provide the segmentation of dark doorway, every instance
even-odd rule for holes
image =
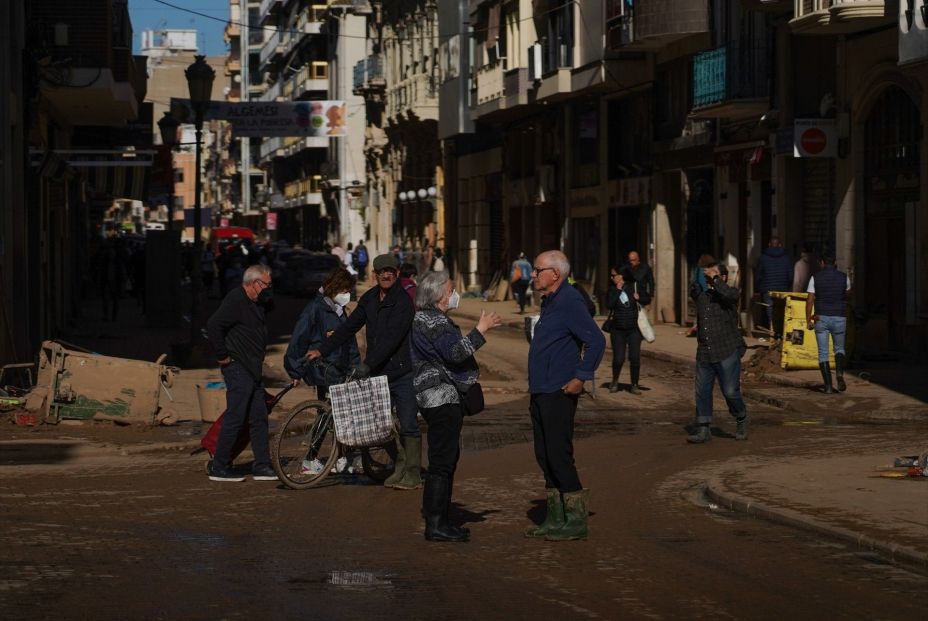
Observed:
[[[640,207],[609,208],[608,237],[608,260],[610,266],[621,266],[626,262],[628,253],[633,250],[643,254],[639,244]]]

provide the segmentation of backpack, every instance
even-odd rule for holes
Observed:
[[[355,251],[355,256],[357,264],[362,266],[368,264],[368,254],[365,246],[359,246]]]

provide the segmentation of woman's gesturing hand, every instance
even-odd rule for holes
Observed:
[[[498,313],[494,312],[487,313],[486,311],[481,311],[481,316],[477,324],[476,328],[481,334],[485,335],[490,330],[498,327],[502,325],[502,321]]]

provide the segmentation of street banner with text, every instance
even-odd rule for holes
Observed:
[[[346,135],[346,107],[344,101],[249,102],[231,102],[211,101],[205,110],[203,121],[224,120],[230,123],[234,134],[238,136],[273,137],[340,137]],[[194,115],[189,100],[171,98],[171,112],[180,123],[194,123]]]

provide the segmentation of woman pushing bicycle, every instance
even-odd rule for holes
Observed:
[[[317,388],[318,400],[326,399],[329,385],[343,382],[342,372],[359,364],[360,358],[356,340],[353,336],[322,359],[325,364],[308,364],[306,358],[308,351],[316,349],[347,320],[346,306],[350,300],[351,292],[355,286],[355,279],[344,267],[337,267],[327,276],[318,295],[314,296],[305,307],[296,325],[286,352],[284,362],[286,371],[295,384],[301,380]],[[312,446],[303,467],[313,474],[312,469],[321,469],[322,465],[315,457]]]

